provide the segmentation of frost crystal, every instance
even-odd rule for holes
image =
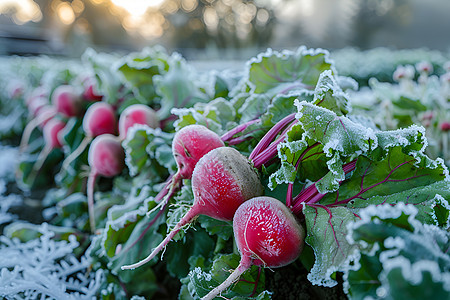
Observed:
[[[83,256],[79,261],[72,252],[79,244],[74,236],[70,236],[68,241],[56,241],[52,239],[53,233],[47,229],[47,225],[43,224],[40,228],[42,234],[39,238],[23,243],[16,239],[9,239],[4,236],[0,236],[0,296],[9,299],[17,298],[24,299],[90,299],[94,298],[104,279],[103,272],[99,270],[91,273],[87,272],[91,264],[90,260]]]

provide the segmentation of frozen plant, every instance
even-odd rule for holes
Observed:
[[[70,236],[68,241],[58,241],[53,239],[54,233],[49,230],[47,225],[43,224],[39,228],[42,234],[39,238],[23,243],[17,239],[10,239],[5,236],[0,236],[0,296],[9,299],[39,299],[93,299],[104,279],[102,270],[89,273],[90,259],[84,256],[79,261],[72,252],[79,245],[74,235]]]

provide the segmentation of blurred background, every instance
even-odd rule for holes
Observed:
[[[349,46],[364,50],[380,46],[398,49],[425,47],[446,52],[450,50],[449,32],[450,28],[450,0],[444,0],[227,0],[0,0],[0,55],[32,55],[47,54],[78,58],[88,47],[107,52],[114,51],[127,52],[158,44],[162,45],[170,51],[177,51],[189,59],[222,58],[231,59],[235,58],[244,59],[269,47],[276,49],[296,48],[301,45],[331,49],[337,49]]]

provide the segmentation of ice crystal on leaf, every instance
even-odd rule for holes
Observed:
[[[103,271],[99,270],[95,272],[89,273],[90,261],[85,255],[79,261],[72,252],[80,245],[74,236],[70,236],[68,241],[57,241],[52,238],[54,234],[44,224],[40,226],[41,234],[40,238],[23,243],[16,239],[10,239],[5,236],[0,236],[0,296],[10,299],[38,299],[90,299],[94,298],[103,281]]]
[[[350,297],[355,299],[368,296],[379,299],[396,299],[406,297],[410,299],[447,299],[450,288],[450,258],[446,252],[450,244],[450,236],[448,232],[437,226],[424,224],[416,219],[420,211],[414,206],[400,203],[395,206],[386,205],[376,206],[370,206],[360,211],[361,220],[352,223],[347,226],[348,232],[347,241],[352,245],[358,246],[360,253],[347,261],[341,268],[344,272],[345,290]]]

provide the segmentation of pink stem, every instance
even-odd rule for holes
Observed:
[[[279,133],[286,126],[290,123],[295,119],[295,113],[292,113],[281,120],[270,129],[266,134],[260,141],[249,156],[249,160],[253,160],[257,155],[261,153],[262,150],[268,147],[268,146]]]
[[[224,141],[225,142],[230,140],[234,135],[243,131],[253,124],[261,121],[259,120],[261,119],[254,119],[256,120],[252,120],[245,123],[237,126],[231,130],[221,136],[222,141]]]
[[[321,145],[317,142],[312,145],[306,148],[302,153],[297,161],[295,165],[295,170],[297,171],[300,164],[307,153],[312,149],[319,145]],[[286,206],[290,208],[292,207],[293,197],[292,195],[293,191],[293,183],[289,183],[286,197]],[[309,157],[308,155],[307,159]]]
[[[292,212],[296,215],[302,211],[302,207],[301,203],[314,204],[320,201],[326,194],[322,194],[318,192],[316,184],[321,180],[320,178],[317,182],[309,186],[305,189],[300,192],[294,199],[293,203]],[[343,169],[346,175],[347,174],[354,170],[356,166],[357,159],[356,159],[344,165]],[[340,183],[343,181],[339,182]]]
[[[271,161],[276,156],[278,152],[277,148],[278,144],[279,144],[284,141],[287,135],[287,133],[292,127],[294,125],[299,121],[295,120],[285,129],[284,129],[280,136],[271,144],[264,150],[262,151],[252,160],[255,168],[259,169],[261,166]],[[254,152],[253,150],[252,155]]]
[[[199,213],[198,207],[194,204],[191,208],[186,214],[177,224],[174,228],[156,248],[144,259],[134,264],[130,265],[122,266],[121,269],[123,270],[130,269],[134,269],[143,265],[147,263],[153,259],[173,238],[181,229],[184,226],[192,222],[192,221]]]
[[[87,194],[88,206],[89,218],[91,233],[95,233],[95,221],[94,200],[94,194],[95,182],[98,175],[97,171],[94,169],[92,169],[89,175],[87,185]]]
[[[200,300],[211,300],[213,299],[219,295],[235,282],[236,282],[243,273],[251,267],[252,263],[252,261],[250,257],[246,256],[242,256],[239,266],[236,268],[226,280],[212,290],[205,296]]]

